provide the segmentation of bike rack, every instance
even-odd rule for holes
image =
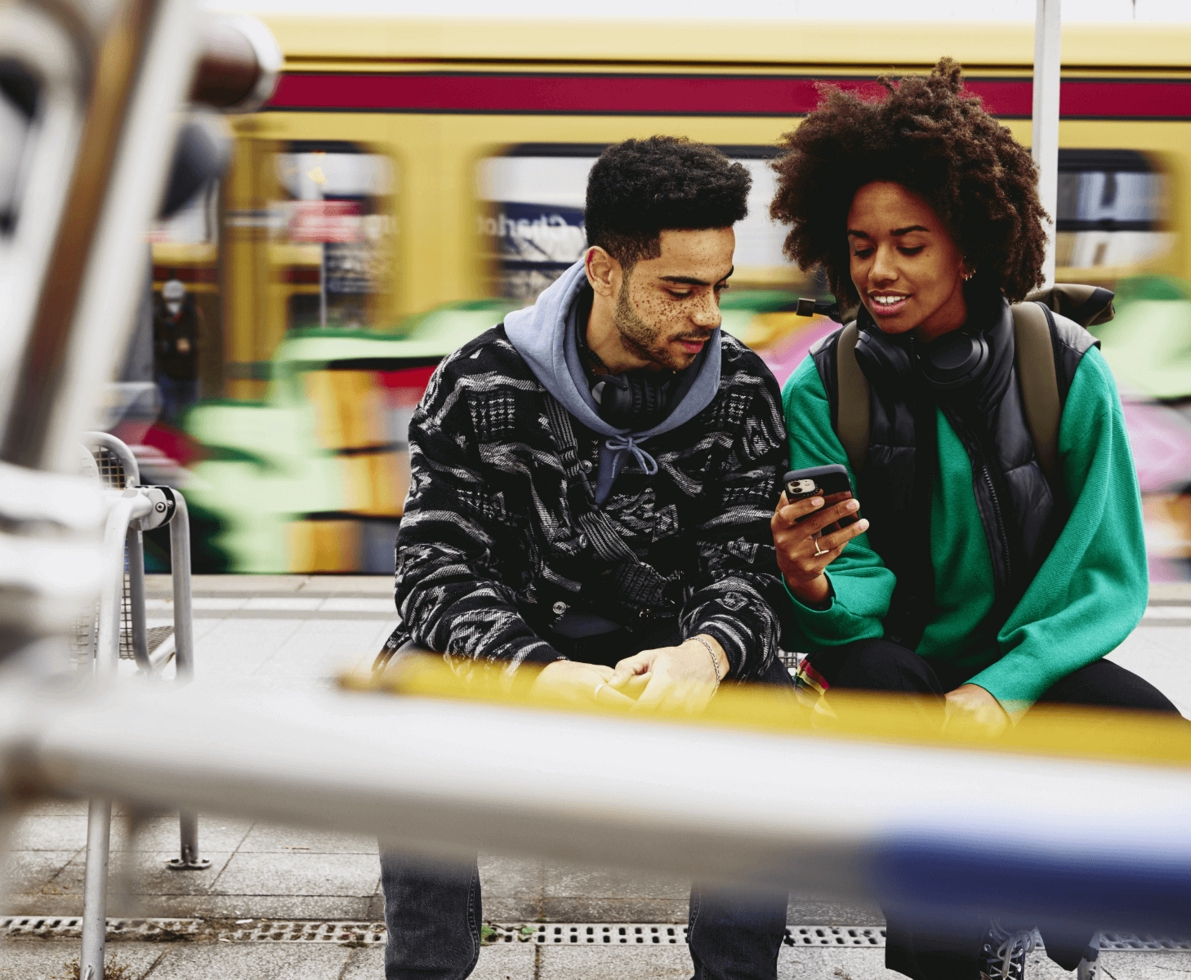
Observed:
[[[142,674],[156,674],[173,658],[177,682],[192,679],[194,668],[193,615],[191,596],[191,560],[188,513],[184,497],[173,488],[139,486],[139,465],[127,444],[106,432],[85,432],[84,442],[108,491],[103,547],[103,584],[97,613],[88,631],[86,644],[92,668],[99,676],[114,677],[124,649]],[[106,926],[107,884],[112,804],[110,798],[92,798],[89,804],[82,932],[84,976],[102,977]],[[174,627],[171,637],[150,651],[147,626],[143,531],[168,523],[170,530],[171,570]],[[197,816],[184,810],[180,815],[180,857],[167,862],[169,869],[181,871],[209,869],[211,861],[200,857]]]

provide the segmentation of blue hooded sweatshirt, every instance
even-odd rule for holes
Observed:
[[[721,333],[718,327],[690,367],[682,372],[677,400],[666,417],[656,425],[640,431],[612,426],[600,417],[598,405],[592,396],[577,345],[578,298],[587,283],[584,260],[577,261],[540,295],[532,307],[513,312],[504,319],[505,330],[510,342],[530,367],[537,379],[581,425],[605,438],[601,448],[595,499],[598,505],[605,503],[628,456],[632,456],[642,471],[651,475],[657,471],[657,463],[642,445],[651,437],[672,430],[695,416],[714,399],[720,384]]]

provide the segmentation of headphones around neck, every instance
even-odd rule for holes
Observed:
[[[916,343],[910,336],[891,337],[872,324],[860,325],[855,351],[858,362],[872,381],[882,376],[894,379],[909,379],[916,364],[922,377],[931,389],[942,392],[954,391],[980,381],[988,371],[992,360],[988,341],[983,331],[973,333],[957,330],[937,338],[929,344]]]
[[[649,428],[663,420],[669,412],[677,384],[673,372],[657,372],[646,370],[638,370],[619,374],[597,375],[590,391],[599,408],[599,415],[607,423],[618,428],[641,430]]]

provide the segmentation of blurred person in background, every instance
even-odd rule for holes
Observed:
[[[154,306],[153,334],[155,379],[162,398],[162,418],[172,424],[177,424],[187,408],[198,400],[198,342],[201,314],[192,295],[188,294],[183,283],[177,279],[170,279],[163,284],[160,299]]]
[[[814,350],[788,381],[783,394],[793,468],[838,464],[849,467],[856,499],[782,501],[772,518],[775,546],[807,662],[802,675],[820,693],[855,688],[938,698],[938,722],[995,736],[1040,701],[1175,713],[1173,704],[1146,681],[1104,658],[1137,627],[1147,602],[1147,569],[1139,493],[1117,389],[1090,333],[1060,315],[1050,325],[1058,391],[1065,394],[1057,435],[1058,477],[1053,488],[1041,466],[1027,423],[1015,358],[1014,315],[1009,307],[1041,283],[1046,232],[1031,155],[963,89],[959,65],[944,58],[929,77],[904,77],[875,102],[833,88],[786,142],[772,215],[792,225],[785,251],[802,268],[824,268],[841,306],[858,306],[854,352],[834,334]],[[900,920],[898,909],[888,909],[887,965],[919,980],[1021,980],[1033,924],[975,919],[966,932]],[[839,436],[840,390],[837,358],[853,355],[870,387],[868,444],[862,471],[855,473]],[[1045,933],[1046,952],[1064,968],[1094,973],[1095,943],[1083,934]],[[835,530],[834,521],[857,515],[862,502],[866,519]]]
[[[589,173],[585,219],[589,249],[530,306],[443,360],[410,424],[412,482],[396,544],[396,603],[403,622],[387,643],[387,654],[410,646],[442,653],[458,672],[512,687],[528,676],[535,696],[637,709],[699,710],[726,679],[792,685],[778,654],[778,613],[785,601],[768,522],[787,457],[778,385],[759,357],[720,328],[719,297],[733,271],[734,224],[747,214],[748,172],[714,148],[677,138],[655,137],[608,147]],[[481,901],[476,863],[453,865],[383,853],[382,874],[388,932],[385,975],[392,980],[466,977],[474,967],[480,950]],[[786,917],[786,895],[694,888],[691,897],[688,941],[698,978],[774,978]]]

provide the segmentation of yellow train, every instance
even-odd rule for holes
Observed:
[[[503,311],[526,301],[583,251],[582,204],[587,167],[607,142],[657,133],[680,134],[721,146],[754,172],[753,212],[740,229],[731,325],[761,348],[822,327],[793,320],[790,297],[816,288],[780,256],[782,231],[767,220],[772,147],[815,103],[820,82],[875,90],[879,75],[928,70],[942,54],[958,58],[973,89],[1024,144],[1030,141],[1032,30],[1026,25],[789,22],[745,25],[649,24],[282,17],[267,19],[286,56],[285,72],[274,98],[261,112],[235,120],[235,161],[219,191],[152,233],[155,288],[180,279],[200,306],[199,379],[208,404],[191,413],[188,429],[210,451],[200,467],[213,491],[206,503],[222,524],[228,567],[259,571],[391,569],[391,535],[404,495],[402,418],[449,337],[495,323]],[[1177,60],[1191,41],[1191,27],[1086,26],[1064,29],[1058,250],[1059,279],[1109,284],[1144,274],[1191,280],[1188,223],[1191,186],[1191,70]],[[283,444],[291,472],[295,452],[322,475],[262,493],[269,458]],[[245,410],[309,412],[310,440],[278,435]],[[256,481],[236,475],[235,465],[256,467]]]

